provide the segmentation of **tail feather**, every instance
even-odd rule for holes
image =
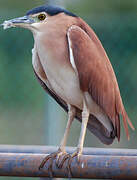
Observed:
[[[136,130],[135,129],[128,116],[124,107],[121,96],[120,97],[120,93],[121,92],[117,91],[116,102],[116,111],[119,117],[119,122],[120,120],[120,115],[122,115],[122,116],[124,127],[128,141],[130,139],[128,127],[128,123],[129,125],[130,126],[132,130]]]
[[[126,112],[126,118],[128,123],[132,130],[136,130],[135,129],[127,114]]]
[[[130,139],[129,134],[127,122],[127,115],[125,111],[126,110],[122,111],[121,115],[122,113],[122,116],[125,130],[128,140]]]
[[[121,114],[122,114],[124,125],[125,130],[128,140],[130,140],[130,138],[128,128],[128,123],[129,125],[130,126],[132,130],[136,130],[135,129],[127,114],[125,110],[126,109],[124,109]]]

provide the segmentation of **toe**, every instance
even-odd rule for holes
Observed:
[[[68,177],[71,178],[72,176],[71,164],[74,157],[77,157],[77,162],[80,163],[80,158],[82,154],[80,150],[79,152],[79,149],[71,155],[68,161],[68,167],[67,165],[68,173]]]
[[[56,164],[58,168],[62,168],[64,163],[70,156],[68,153],[64,152],[63,152],[59,154],[58,155],[58,156],[56,160]]]
[[[60,152],[60,148],[57,152],[52,153],[44,158],[42,162],[39,167],[39,170],[42,169],[47,162],[48,160],[52,160],[53,161],[57,156]]]
[[[58,167],[61,168],[62,168],[66,160],[70,158],[70,155],[66,153],[67,154],[64,154],[58,164]]]
[[[80,162],[80,158],[82,154],[80,153],[77,154],[77,160],[79,164]]]

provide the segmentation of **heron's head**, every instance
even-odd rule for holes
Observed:
[[[74,17],[78,17],[72,13],[68,11],[63,8],[62,8],[55,6],[45,5],[43,6],[37,7],[33,9],[28,11],[25,16],[13,19],[6,21],[5,20],[3,24],[1,24],[4,28],[5,29],[13,27],[17,27],[26,28],[32,31],[40,31],[42,26],[40,26],[50,21],[51,21],[51,17],[55,16],[59,14],[66,15]]]

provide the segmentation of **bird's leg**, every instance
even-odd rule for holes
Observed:
[[[79,162],[80,155],[82,155],[83,148],[84,142],[86,131],[88,121],[90,112],[87,106],[86,100],[84,98],[83,102],[83,106],[82,117],[82,122],[80,135],[78,144],[76,152],[75,152],[71,155],[71,159],[70,157],[68,164],[69,164],[69,170],[72,175],[71,170],[71,162],[74,157],[77,156],[78,162]]]
[[[52,165],[53,160],[57,157],[56,163],[59,168],[61,168],[66,159],[70,156],[66,153],[65,148],[67,140],[71,125],[74,119],[76,111],[74,106],[68,105],[68,120],[65,132],[59,148],[58,151],[51,154],[47,156],[46,157],[42,162],[39,168],[39,169],[43,168],[46,163],[49,159],[51,160],[50,165],[51,167]],[[65,156],[63,158],[62,161],[60,161],[60,157],[63,155]],[[52,167],[49,168],[52,169]]]
[[[65,151],[65,148],[66,144],[70,129],[72,123],[75,117],[76,111],[75,107],[74,107],[70,105],[68,105],[69,110],[68,113],[68,120],[65,132],[63,138],[61,142],[59,150],[60,149],[63,151]]]
[[[76,156],[77,155],[78,156],[78,160],[79,160],[79,156],[82,154],[84,141],[86,132],[87,125],[89,117],[89,115],[90,113],[85,100],[83,102],[82,120],[82,122],[80,135],[78,144],[76,153],[75,153],[71,156]]]
[[[69,109],[68,114],[68,120],[65,132],[59,148],[60,153],[57,155],[57,159],[56,163],[59,168],[60,168],[64,165],[63,164],[68,157],[69,159],[69,154],[66,153],[65,148],[67,141],[67,140],[70,130],[71,125],[75,117],[76,111],[75,107],[71,106],[73,105],[68,105],[68,111]],[[60,161],[60,157],[63,155],[65,156],[63,158],[62,161]]]

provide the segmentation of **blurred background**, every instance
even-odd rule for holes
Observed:
[[[33,39],[32,34],[28,30],[15,28],[4,31],[1,27],[0,32],[0,144],[35,145],[59,145],[64,132],[67,121],[66,113],[45,93],[38,83],[33,72],[31,60],[31,50],[33,47]],[[127,112],[135,127],[137,127],[137,45],[137,0],[128,1],[130,0],[84,0],[60,0],[56,1],[34,0],[21,1],[15,0],[0,0],[0,24],[5,20],[24,15],[27,10],[45,3],[50,3],[63,6],[69,10],[83,18],[95,31],[102,43],[110,59],[116,74],[119,84],[122,96]],[[137,131],[133,132],[130,130],[131,141],[127,141],[125,134],[122,127],[121,137],[121,141],[119,144],[117,140],[108,148],[137,148]],[[75,121],[72,126],[68,142],[68,146],[76,146],[77,144],[80,131],[80,126],[79,122]],[[87,132],[85,143],[85,146],[92,147],[109,147],[103,145],[91,134]],[[11,179],[15,180],[20,178],[6,178],[0,177],[5,180]]]

